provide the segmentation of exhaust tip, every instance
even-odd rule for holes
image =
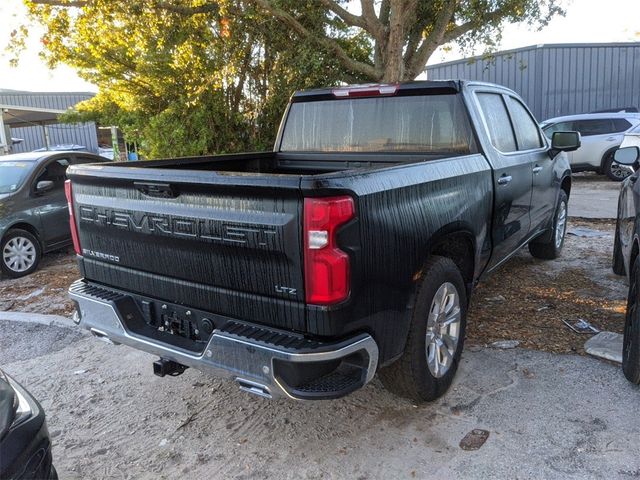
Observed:
[[[264,385],[243,379],[239,378],[235,379],[239,386],[240,390],[249,393],[265,398],[269,399],[273,398],[268,388]]]

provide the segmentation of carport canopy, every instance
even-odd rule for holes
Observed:
[[[0,154],[3,150],[6,152],[8,148],[8,144],[5,126],[14,127],[20,127],[36,125],[41,125],[45,131],[45,137],[48,147],[48,134],[46,128],[47,124],[56,123],[59,115],[65,112],[64,110],[51,109],[34,107],[9,105],[0,105],[0,112],[2,112],[0,119]]]

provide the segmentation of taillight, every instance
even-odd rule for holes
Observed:
[[[73,204],[72,186],[70,180],[65,180],[65,194],[67,199],[69,212],[70,227],[73,244],[76,255],[82,255],[79,238],[77,226],[75,219]]]
[[[353,199],[348,196],[312,198],[304,198],[304,255],[306,303],[325,305],[337,303],[346,299],[350,292],[350,262],[348,254],[341,250],[337,245],[336,237],[338,228],[354,217],[355,211]]]

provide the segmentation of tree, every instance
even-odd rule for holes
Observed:
[[[269,12],[303,38],[310,38],[320,47],[333,54],[348,70],[362,74],[372,81],[394,82],[412,80],[424,71],[427,61],[439,46],[455,41],[467,46],[480,42],[491,45],[499,38],[502,25],[506,22],[524,22],[540,28],[548,23],[553,16],[564,13],[556,0],[380,0],[360,0],[360,16],[344,8],[347,2],[336,0],[317,0],[338,21],[357,31],[364,32],[371,42],[372,55],[365,61],[354,58],[340,45],[342,38],[332,35],[329,29],[318,34],[308,30],[282,3],[276,0],[246,0]]]
[[[327,84],[336,84],[343,80],[362,81],[364,77],[345,68],[330,54],[318,49],[312,39],[302,39],[293,45],[288,31],[268,13],[250,4],[230,0],[206,3],[199,0],[86,0],[25,0],[32,18],[44,27],[42,56],[51,65],[65,63],[75,68],[80,76],[98,85],[100,90],[95,98],[78,106],[78,111],[64,116],[67,121],[94,120],[104,124],[117,124],[124,130],[128,140],[140,142],[147,156],[187,155],[270,148],[282,113],[292,91]],[[289,0],[285,5],[309,31],[316,34],[327,26],[325,9],[311,1]],[[341,44],[356,58],[367,59],[369,45],[357,35]],[[20,37],[29,33],[23,27],[16,31],[14,44],[20,47]]]
[[[505,22],[526,22],[540,28],[555,15],[563,13],[555,0],[361,0],[357,3],[338,0],[25,0],[32,19],[45,27],[41,54],[49,64],[66,63],[100,88],[99,94],[66,118],[93,118],[105,124],[118,123],[130,141],[138,141],[149,156],[186,155],[269,148],[288,98],[294,90],[345,83],[410,81],[424,71],[427,60],[440,45],[455,42],[464,47],[495,43]],[[10,42],[17,53],[29,31],[24,25],[17,27]]]

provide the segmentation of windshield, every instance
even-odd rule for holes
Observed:
[[[402,96],[330,100],[293,103],[290,108],[283,134],[280,150],[286,152],[393,152],[448,153],[466,154],[477,152],[471,127],[461,97],[454,94],[438,95]]]
[[[22,184],[35,162],[22,161],[18,162],[0,161],[0,194],[3,194],[15,192]]]

